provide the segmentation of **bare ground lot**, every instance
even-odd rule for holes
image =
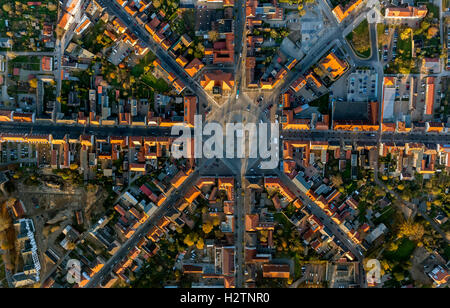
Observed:
[[[414,281],[419,284],[427,285],[432,283],[431,279],[424,273],[424,266],[422,263],[430,254],[431,253],[427,252],[425,248],[421,247],[419,247],[413,252],[412,261],[412,265],[410,271],[411,276]]]
[[[60,257],[68,253],[59,244],[58,238],[61,234],[62,230],[68,225],[76,226],[79,231],[87,230],[90,227],[91,215],[96,215],[103,212],[103,202],[107,196],[107,192],[101,188],[92,186],[90,190],[84,187],[76,187],[65,184],[62,189],[55,188],[42,184],[38,186],[28,186],[20,182],[14,195],[15,198],[22,200],[27,211],[26,216],[34,220],[36,231],[36,239],[40,254],[40,258],[42,265],[42,274],[46,273],[54,265],[43,255],[48,248],[52,248]],[[83,213],[84,221],[83,225],[77,226],[75,214],[79,209]]]

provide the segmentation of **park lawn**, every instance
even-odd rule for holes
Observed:
[[[350,43],[352,47],[355,51],[357,55],[363,58],[367,58],[370,57],[371,51],[370,45],[370,41],[369,28],[367,20],[365,19],[350,33],[348,34],[346,38]]]
[[[440,39],[439,35],[436,36],[429,39],[425,35],[421,34],[422,35],[416,35],[415,34],[414,39],[422,40],[424,46],[420,49],[425,52],[424,57],[431,57],[429,58],[439,57],[439,56],[441,49]]]
[[[410,257],[416,247],[416,243],[408,239],[404,238],[399,245],[397,250],[395,251],[388,251],[384,252],[385,257],[389,260],[403,262],[409,260]]]
[[[398,41],[398,57],[402,58],[406,60],[410,60],[412,57],[412,43],[411,38],[409,35],[408,38],[406,40],[402,40],[399,36]],[[403,52],[403,53],[401,52],[402,50]]]
[[[394,61],[389,64],[389,68],[385,68],[385,73],[391,74],[394,73],[409,74],[414,66],[410,66],[414,63],[411,63],[412,59],[412,41],[409,35],[407,39],[403,40],[399,37],[397,43],[397,57]]]
[[[9,62],[13,63],[13,67],[22,69],[27,70],[39,71],[40,69],[40,61],[39,57],[35,56],[18,56],[13,59]]]
[[[10,62],[15,63],[40,63],[40,61],[38,57],[36,56],[18,56],[13,59],[10,60]]]

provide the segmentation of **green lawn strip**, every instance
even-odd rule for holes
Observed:
[[[351,33],[348,34],[346,38],[349,42],[357,55],[363,58],[367,58],[370,57],[371,51],[370,44],[370,40],[369,29],[367,20],[363,20]],[[364,41],[367,42],[367,45],[361,46],[358,48],[356,47],[354,41],[357,40],[360,42]]]
[[[384,254],[387,259],[393,261],[403,262],[409,260],[410,257],[412,253],[416,247],[416,243],[408,239],[404,238],[399,245],[396,251],[385,251]]]

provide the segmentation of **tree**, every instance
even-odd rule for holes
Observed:
[[[57,7],[54,3],[49,3],[47,6],[47,7],[49,10],[50,11],[54,11],[58,8]]]
[[[419,223],[415,223],[411,221],[406,221],[400,225],[398,236],[401,237],[406,237],[414,241],[419,241],[423,236],[425,231],[423,226]]]
[[[219,36],[219,35],[218,31],[212,30],[208,32],[208,36],[210,41],[212,42],[216,42],[218,40]]]
[[[427,39],[430,39],[434,37],[439,33],[439,29],[438,28],[433,26],[433,27],[428,28],[427,35]]]
[[[204,247],[204,240],[201,238],[200,238],[197,243],[196,245],[197,249],[202,250]]]
[[[341,174],[338,173],[338,174],[331,176],[331,180],[334,186],[338,187],[342,185],[343,183],[342,177]]]
[[[405,278],[403,273],[401,272],[398,272],[394,273],[394,278],[399,282],[403,281]]]
[[[3,4],[2,8],[5,12],[9,12],[8,13],[12,11],[11,5],[8,3],[4,4]]]
[[[279,36],[279,32],[278,34],[277,30],[273,29],[270,31],[270,37],[274,39],[277,39]]]
[[[394,242],[392,242],[389,246],[388,250],[391,251],[396,251],[398,248],[398,244]]]
[[[190,234],[188,234],[183,241],[186,245],[190,247],[194,245],[194,240],[193,242],[192,238]]]
[[[160,0],[155,0],[153,1],[153,5],[157,10],[161,5],[161,4]]]
[[[63,34],[65,31],[64,29],[59,26],[57,26],[55,30],[55,31],[57,38],[61,38]]]
[[[196,49],[198,52],[203,53],[204,53],[205,49],[204,45],[202,43],[198,43]]]
[[[430,28],[430,23],[428,21],[424,20],[424,22],[423,20],[420,26],[421,30],[424,31],[428,30],[429,26]]]
[[[211,232],[213,228],[212,224],[209,222],[207,222],[202,225],[202,229],[205,234],[207,234]]]
[[[220,221],[219,217],[214,217],[213,220],[213,226],[219,226],[220,222]]]
[[[34,89],[38,88],[37,87],[37,80],[38,79],[34,78],[30,80],[29,81],[29,86]]]
[[[400,33],[400,39],[402,40],[406,40],[410,37],[410,33],[411,29],[410,28],[406,28],[405,30]]]

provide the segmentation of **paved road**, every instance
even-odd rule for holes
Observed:
[[[299,190],[291,180],[282,172],[277,169],[274,170],[287,187],[298,196],[307,207],[311,213],[318,217],[322,222],[324,226],[328,228],[339,242],[349,250],[356,258],[360,263],[360,283],[361,287],[365,287],[365,272],[363,266],[363,255],[361,250],[358,245],[348,238],[348,237],[331,218],[327,216],[323,210],[305,194]]]
[[[177,189],[173,191],[150,219],[149,219],[141,225],[131,238],[126,241],[114,255],[110,258],[99,272],[93,276],[85,287],[86,288],[92,288],[98,286],[101,282],[113,269],[116,264],[123,260],[123,259],[129,252],[132,248],[136,246],[141,239],[145,236],[175,203],[182,196],[195,184],[198,179],[198,168],[197,171],[193,172],[183,184]]]
[[[0,122],[0,133],[7,134],[24,134],[45,135],[49,134],[60,135],[67,134],[72,137],[76,138],[80,135],[87,134],[98,136],[170,136],[172,128],[160,127],[106,126],[89,126],[57,124]],[[289,140],[336,141],[345,141],[366,143],[371,142],[376,143],[379,136],[379,132],[366,132],[344,131],[322,130],[285,130],[280,133],[284,139]],[[441,144],[450,144],[450,134],[424,133],[419,132],[403,133],[389,133],[384,132],[380,141],[384,142],[410,143]],[[259,108],[252,106],[251,112],[241,111],[253,120],[259,120],[255,116],[258,112]],[[240,111],[232,108],[236,114]],[[266,118],[263,122],[267,122]]]
[[[376,144],[379,137],[379,131],[369,132],[345,131],[323,130],[325,131],[315,130],[304,131],[302,130],[284,130],[281,134],[285,140],[302,140],[325,141],[339,141],[346,142],[344,141],[356,142],[361,144],[368,143]],[[403,143],[413,143],[436,144],[450,144],[450,134],[424,133],[419,132],[403,133],[388,133],[384,132],[381,137],[381,142],[384,143],[388,142]]]
[[[163,67],[174,73],[185,85],[189,89],[198,96],[200,103],[209,102],[213,104],[217,104],[213,98],[200,86],[200,84],[190,77],[184,70],[161,46],[156,43],[147,31],[130,17],[122,7],[112,0],[99,0],[98,2],[106,6],[108,13],[119,18],[127,27],[134,34],[154,53],[161,62]]]
[[[36,123],[28,123],[0,122],[0,133],[7,134],[9,133],[14,134],[24,134],[45,135],[49,134],[60,135],[67,134],[72,137],[78,137],[79,135],[88,134],[98,136],[169,136],[172,128],[160,127],[147,127],[115,126],[84,126],[75,124],[75,125]]]

